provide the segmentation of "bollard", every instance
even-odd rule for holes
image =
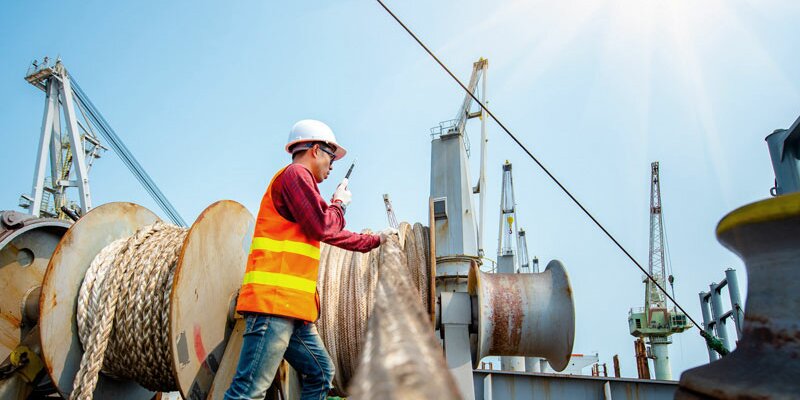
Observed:
[[[800,235],[800,193],[794,193],[744,206],[725,216],[717,226],[717,236],[722,244],[742,258],[746,266],[748,279],[747,308],[744,314],[743,333],[737,349],[718,361],[686,371],[682,374],[676,399],[721,398],[795,398],[800,391],[800,330],[800,272],[798,265],[800,254],[797,239]]]

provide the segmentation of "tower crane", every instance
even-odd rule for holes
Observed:
[[[668,345],[672,343],[671,335],[685,331],[691,327],[685,314],[669,307],[663,294],[653,281],[657,282],[660,287],[665,289],[667,281],[662,208],[660,189],[659,163],[654,161],[651,166],[650,225],[649,252],[649,275],[653,278],[644,277],[645,289],[644,308],[633,308],[629,311],[628,320],[631,335],[640,339],[636,341],[637,359],[647,361],[644,357],[642,340],[647,339],[650,349],[647,356],[653,359],[655,378],[662,380],[672,380],[669,358]],[[644,378],[650,373],[646,365],[641,365],[640,370],[640,377]]]

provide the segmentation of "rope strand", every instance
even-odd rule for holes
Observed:
[[[95,257],[87,271],[80,289],[77,310],[77,319],[80,340],[84,350],[78,373],[75,378],[70,399],[92,399],[100,372],[117,378],[134,380],[152,391],[172,391],[178,389],[172,373],[168,331],[169,321],[169,299],[174,271],[187,229],[159,222],[138,230],[133,236],[115,241],[107,246]]]
[[[326,348],[333,361],[336,372],[334,378],[334,388],[341,396],[356,372],[359,360],[365,350],[367,330],[377,299],[377,289],[379,285],[379,276],[386,267],[388,262],[397,263],[397,260],[387,261],[381,258],[383,245],[367,253],[358,253],[323,244],[321,251],[318,285],[321,301],[321,314],[317,325]],[[412,295],[426,311],[430,296],[427,246],[428,228],[418,223],[412,226],[404,222],[399,225],[400,236],[404,238],[403,261],[393,268],[401,268],[414,289]],[[392,303],[400,299],[391,299]]]

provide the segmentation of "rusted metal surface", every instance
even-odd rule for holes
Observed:
[[[638,378],[641,379],[650,379],[650,374],[648,361],[645,342],[643,338],[638,338],[634,341],[635,351],[635,357],[636,361]]]
[[[184,242],[181,254],[176,267],[170,301],[170,329],[173,369],[182,394],[186,398],[203,399],[207,397],[219,367],[233,326],[229,321],[230,298],[241,286],[254,228],[254,218],[245,207],[236,202],[227,200],[214,203],[202,212],[190,229]]]
[[[575,319],[572,293],[567,273],[560,261],[553,260],[547,266],[544,272],[531,274],[491,274],[480,271],[476,265],[471,268],[469,279],[469,293],[477,298],[478,306],[478,347],[477,358],[473,360],[474,366],[485,356],[513,356],[546,357],[553,368],[558,371],[563,370],[568,364],[573,345]]]
[[[109,203],[93,209],[70,227],[53,253],[43,280],[39,308],[39,325],[43,359],[50,377],[61,395],[67,398],[72,391],[73,382],[78,370],[83,351],[79,341],[76,317],[76,307],[79,288],[90,263],[103,247],[117,239],[133,235],[137,230],[158,220],[155,214],[143,207],[130,203]],[[95,392],[95,399],[143,399],[152,398],[154,394],[134,382],[112,379],[101,374]]]
[[[681,376],[678,398],[764,398],[785,399],[796,398],[800,392],[800,304],[800,247],[796,244],[800,233],[800,192],[758,202],[738,209],[721,220],[717,229],[717,237],[723,245],[741,257],[747,267],[748,287],[742,337],[735,351],[713,363],[686,371]]]
[[[23,318],[26,301],[41,283],[50,258],[58,243],[70,224],[61,220],[35,217],[12,211],[2,211],[0,215],[0,294],[0,360],[5,360],[37,321]],[[38,296],[34,301],[38,304]]]

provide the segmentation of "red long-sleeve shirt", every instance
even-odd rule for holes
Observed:
[[[315,179],[310,171],[301,164],[291,164],[274,181],[272,185],[272,198],[277,211],[280,215],[290,221],[298,223],[303,231],[311,238],[335,246],[352,251],[366,252],[380,245],[380,237],[376,235],[355,233],[344,230],[345,222],[343,209],[337,204],[329,205],[326,200],[322,198]]]

